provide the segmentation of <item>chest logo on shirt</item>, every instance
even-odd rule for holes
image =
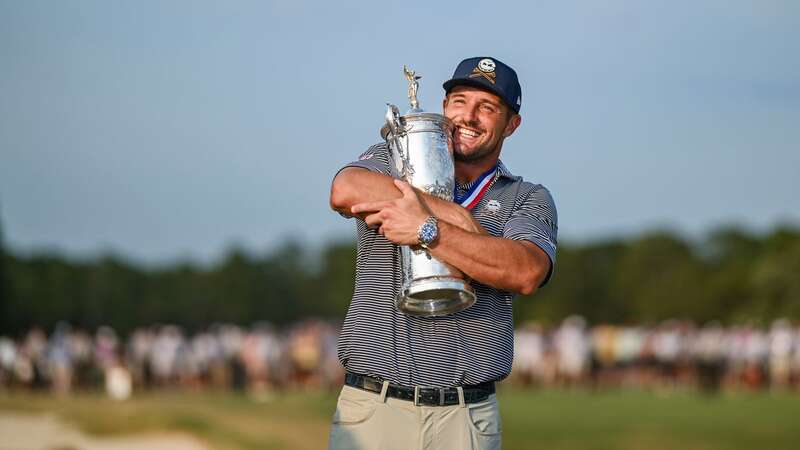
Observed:
[[[359,157],[359,160],[363,161],[371,159],[373,156],[373,154],[371,153],[366,153]]]
[[[488,201],[484,208],[484,212],[489,215],[494,215],[492,216],[499,214],[500,211],[502,207],[502,204],[498,201],[493,199]]]

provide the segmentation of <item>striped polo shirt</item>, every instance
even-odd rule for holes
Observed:
[[[514,294],[472,281],[478,301],[469,308],[450,315],[438,317],[418,317],[406,315],[395,308],[394,299],[401,288],[400,248],[356,218],[358,241],[354,293],[342,328],[338,346],[338,358],[347,371],[385,379],[397,384],[413,386],[449,387],[503,379],[511,370],[514,340],[512,310]],[[482,199],[470,211],[489,234],[515,240],[527,240],[537,245],[555,262],[557,235],[557,216],[555,206],[549,191],[541,185],[523,181],[521,177],[512,175],[500,161],[497,175]],[[344,167],[358,167],[392,176],[390,154],[386,144],[378,144],[371,147],[355,161]],[[471,186],[459,186],[458,189],[468,190]]]

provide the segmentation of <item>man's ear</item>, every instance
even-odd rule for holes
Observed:
[[[515,131],[521,124],[521,116],[515,113],[508,121],[506,125],[503,133],[503,137],[506,138],[512,135]]]

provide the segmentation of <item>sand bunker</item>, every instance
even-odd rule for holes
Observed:
[[[90,436],[67,424],[52,415],[29,415],[16,413],[0,412],[0,450],[12,449],[17,450],[188,450],[208,450],[207,446],[191,436],[171,433],[157,433],[103,437]]]

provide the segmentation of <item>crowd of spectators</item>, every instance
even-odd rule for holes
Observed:
[[[75,390],[88,390],[103,386],[113,397],[126,398],[132,391],[165,388],[204,389],[230,389],[242,391],[256,398],[268,398],[276,389],[293,388],[332,388],[341,384],[343,371],[336,357],[337,326],[324,321],[307,320],[281,330],[267,323],[258,323],[249,328],[232,325],[215,325],[204,331],[189,335],[176,325],[161,325],[134,330],[124,341],[111,327],[101,326],[94,334],[60,323],[48,337],[41,329],[33,329],[17,341],[0,336],[0,389],[48,389],[57,394],[65,394]]]
[[[66,394],[75,390],[92,390],[103,386],[112,397],[127,398],[132,392],[163,388],[204,389],[231,389],[245,392],[257,399],[267,399],[274,392],[284,389],[336,389],[342,384],[343,372],[336,356],[337,325],[317,320],[308,320],[280,329],[266,323],[260,323],[248,328],[232,325],[215,325],[202,332],[188,334],[175,325],[161,325],[135,330],[123,340],[111,327],[101,327],[93,334],[61,322],[48,336],[42,329],[34,329],[17,339],[0,336],[0,390],[48,390],[56,394]],[[767,329],[746,325],[724,327],[714,322],[700,326],[687,321],[669,320],[654,326],[600,324],[590,327],[582,317],[572,316],[553,328],[530,322],[517,327],[514,368],[507,383],[541,387],[581,386],[598,389],[623,387],[669,389],[698,388],[705,392],[715,392],[722,389],[775,390],[800,390],[800,327],[786,320],[776,320]]]
[[[723,326],[715,322],[699,326],[689,321],[668,320],[654,326],[629,325],[623,326],[603,324],[589,327],[583,318],[574,316],[566,319],[556,328],[549,329],[533,322],[519,327],[516,333],[514,369],[511,378],[520,383],[543,386],[570,386],[580,384],[595,388],[631,387],[649,389],[698,388],[705,392],[716,392],[722,389],[763,390],[800,390],[800,327],[785,319],[776,320],[766,329],[751,325]]]

